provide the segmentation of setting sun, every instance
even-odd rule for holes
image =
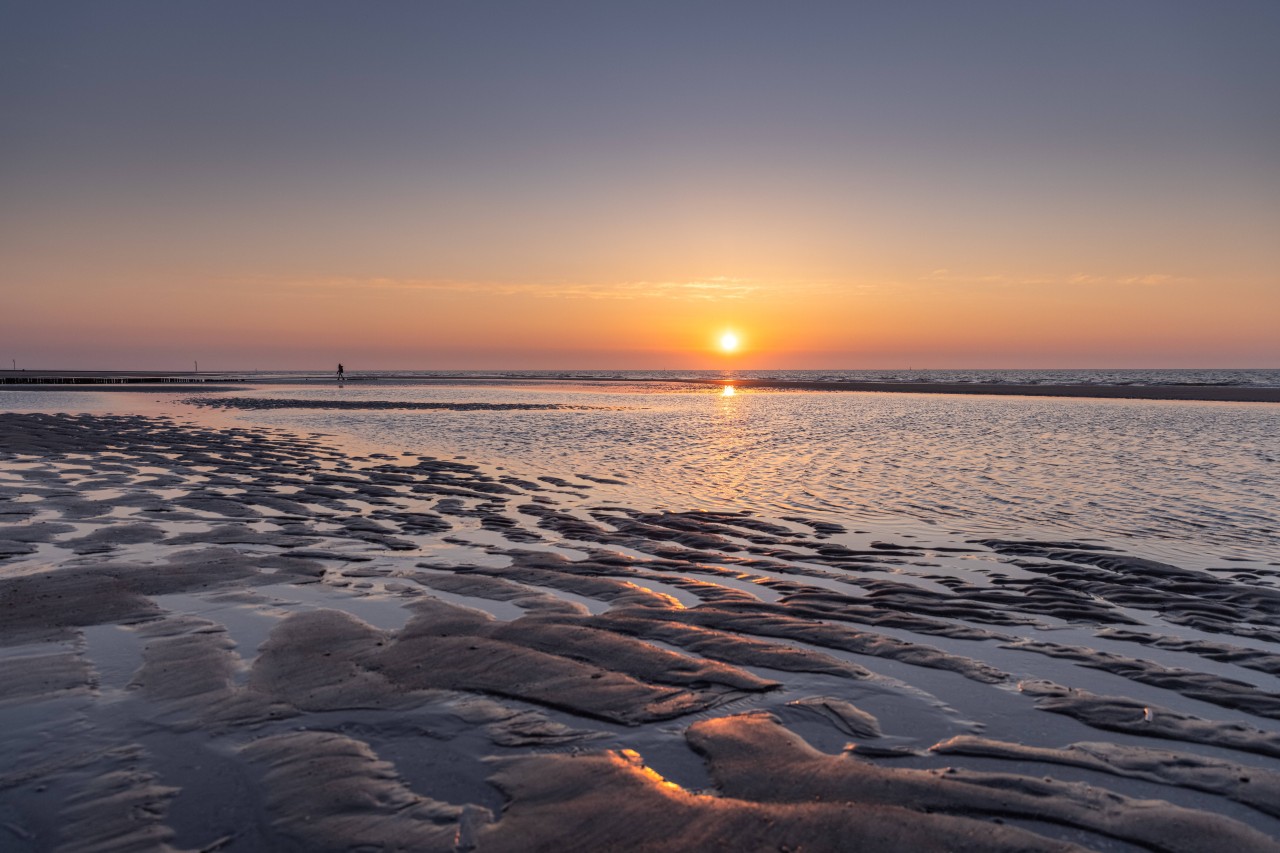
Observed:
[[[724,352],[735,352],[739,347],[740,342],[738,335],[731,331],[727,331],[719,338],[719,347]]]

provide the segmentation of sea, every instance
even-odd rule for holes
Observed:
[[[393,377],[407,379],[552,379],[676,381],[693,380],[777,380],[811,382],[850,382],[1066,385],[1148,385],[1280,387],[1280,369],[1130,369],[942,370],[908,368],[899,370],[578,370],[464,370],[442,371],[405,370],[355,370],[348,373],[354,377]],[[315,371],[258,371],[260,375],[300,378],[318,376]]]

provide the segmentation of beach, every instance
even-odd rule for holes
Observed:
[[[1159,390],[1149,399],[1022,399],[1026,389],[893,388],[890,395],[745,379],[732,398],[696,382],[644,391],[579,383],[297,385],[125,389],[0,390],[0,832],[6,850],[1080,850],[1280,850],[1280,557],[1276,537],[1274,389]]]
[[[1085,398],[1241,402],[1280,402],[1280,388],[1176,385],[1127,385],[1039,384],[986,384],[943,382],[869,382],[843,381],[821,382],[789,380],[764,380],[744,379],[732,383],[739,387],[801,390],[890,393],[908,393]]]

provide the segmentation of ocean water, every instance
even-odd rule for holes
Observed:
[[[764,379],[818,382],[895,382],[990,384],[1071,385],[1180,385],[1280,387],[1280,369],[1134,369],[942,370],[922,369],[876,370],[586,370],[560,371],[555,370],[431,371],[367,370],[352,369],[347,374],[353,377],[397,377],[407,379],[454,379],[499,378],[521,380],[556,379],[682,380],[693,379],[729,380],[738,379]],[[269,374],[287,379],[308,376],[331,376],[328,372],[294,371]]]
[[[515,411],[276,408],[189,411],[195,417],[324,433],[352,448],[456,457],[523,476],[580,476],[594,483],[591,500],[640,508],[745,510],[773,518],[800,513],[870,530],[952,541],[983,537],[1090,540],[1189,567],[1220,565],[1223,559],[1280,563],[1280,405],[1260,404],[738,390],[731,397],[717,387],[654,384],[560,383],[507,385],[357,383],[266,386],[226,396],[301,401],[562,405],[584,408]]]

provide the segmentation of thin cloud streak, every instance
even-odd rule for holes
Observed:
[[[1124,276],[1107,276],[1088,273],[1078,273],[1065,277],[1022,277],[1003,274],[986,274],[982,275],[958,274],[946,269],[936,269],[918,279],[919,281],[958,284],[990,284],[1012,286],[1072,285],[1117,286],[1142,286],[1155,287],[1197,283],[1197,279],[1163,273],[1152,273]]]
[[[341,292],[379,290],[383,291],[482,294],[558,299],[616,300],[665,299],[688,301],[740,300],[767,295],[828,292],[839,287],[831,282],[768,282],[742,278],[718,277],[685,281],[638,281],[599,283],[535,282],[491,282],[383,277],[357,278],[282,279],[271,277],[246,277],[235,280],[240,285],[273,286],[322,294]]]

